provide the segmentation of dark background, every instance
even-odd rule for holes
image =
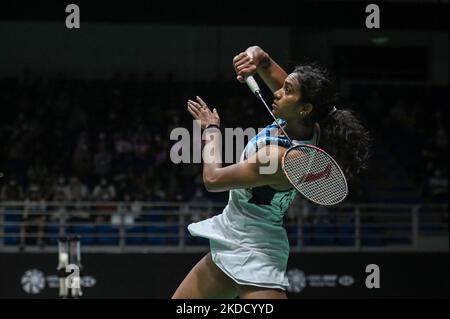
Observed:
[[[360,299],[385,298],[404,299],[408,298],[435,299],[448,298],[448,254],[438,253],[433,254],[421,253],[358,253],[307,253],[297,254],[290,255],[288,269],[300,269],[306,276],[315,275],[347,275],[354,278],[354,283],[350,286],[343,286],[337,283],[335,287],[312,287],[308,285],[298,293],[288,293],[289,298],[318,299]],[[169,299],[187,273],[204,254],[84,254],[82,262],[86,270],[81,276],[93,276],[97,282],[93,287],[83,288],[83,298],[156,298]],[[1,254],[0,259],[0,271],[1,277],[0,298],[57,298],[58,289],[46,286],[39,294],[33,295],[28,294],[22,289],[21,279],[26,270],[35,269],[41,271],[45,276],[56,275],[57,258],[55,254]],[[380,269],[380,289],[368,289],[365,284],[366,276],[370,275],[364,271],[369,264],[377,264]]]

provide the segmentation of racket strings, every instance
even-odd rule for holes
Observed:
[[[347,185],[345,178],[336,163],[332,160],[328,154],[312,147],[308,147],[303,145],[303,146],[294,147],[288,150],[284,158],[283,169],[293,185],[298,191],[313,202],[323,205],[333,205],[343,200],[346,196],[348,192]]]

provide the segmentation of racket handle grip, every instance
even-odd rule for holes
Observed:
[[[256,81],[253,76],[247,76],[249,77],[245,78],[245,81],[252,92],[258,97],[260,96],[260,89]]]

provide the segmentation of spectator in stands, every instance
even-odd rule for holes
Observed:
[[[139,196],[137,196],[132,202],[131,207],[131,211],[134,216],[134,220],[138,220],[142,218],[143,205],[142,207],[142,198]]]
[[[133,149],[133,145],[126,136],[126,135],[121,132],[117,132],[114,136],[114,146],[116,154],[126,154],[130,153]]]
[[[92,199],[96,201],[114,201],[116,194],[115,186],[109,183],[108,182],[106,178],[102,178],[99,184],[95,186],[94,191],[93,189]]]
[[[90,147],[88,139],[88,135],[86,131],[82,131],[79,136],[75,150],[73,155],[73,159],[75,174],[81,177],[86,177],[90,173],[91,167],[91,161],[92,155],[91,157]]]
[[[100,182],[94,189],[92,196],[92,200],[99,202],[110,202],[115,200],[116,196],[116,191],[114,185],[107,182],[106,178],[102,178]],[[96,210],[98,213],[93,216],[96,223],[103,223],[110,220],[110,214],[114,213],[118,209],[112,204],[103,204],[101,203],[97,205]]]
[[[106,176],[110,173],[111,169],[112,160],[112,156],[107,147],[106,137],[105,133],[101,133],[100,135],[100,139],[98,148],[98,152],[94,155],[94,171],[95,175],[100,176]]]
[[[116,225],[130,225],[134,224],[134,217],[132,213],[131,215],[131,209],[130,205],[131,201],[131,197],[129,194],[125,194],[119,205],[117,207],[117,211],[111,215],[111,224]]]
[[[51,175],[49,171],[49,167],[43,163],[37,163],[34,165],[32,165],[28,167],[27,174],[28,180],[30,184],[35,184],[42,185],[47,177]],[[52,187],[55,181],[53,179],[51,183],[52,184],[48,185]]]
[[[55,184],[53,185],[51,193],[51,200],[55,202],[61,202],[61,204],[57,206],[50,216],[49,220],[55,222],[65,220],[68,206],[62,204],[63,202],[67,203],[71,199],[69,186],[66,183],[65,177],[60,176]]]
[[[448,151],[448,135],[444,128],[445,127],[440,127],[436,132],[436,145],[439,150],[446,152]]]
[[[51,198],[53,201],[62,202],[66,202],[70,200],[71,198],[70,189],[68,185],[66,183],[65,177],[61,176],[60,176],[57,181],[53,187]]]
[[[117,208],[117,212],[111,216],[111,223],[114,224],[119,225],[122,223],[125,225],[132,225],[141,218],[142,206],[139,197],[132,200],[132,196],[130,194],[126,193],[123,198],[123,199]]]
[[[20,241],[19,246],[23,249],[26,243],[35,243],[42,247],[45,245],[44,236],[44,226],[46,221],[48,220],[46,212],[47,212],[46,202],[43,196],[42,196],[40,187],[36,185],[31,185],[28,193],[24,202],[23,223],[20,230]]]
[[[1,192],[0,197],[1,201],[19,201],[23,200],[23,190],[22,188],[17,182],[14,178],[12,178],[1,188]]]
[[[195,192],[191,200],[191,203],[207,202],[208,200],[206,197],[202,187],[198,186],[197,186],[195,190]]]
[[[19,202],[23,200],[23,190],[21,186],[17,182],[13,177],[1,188],[0,195],[0,201],[4,201]],[[22,213],[22,208],[20,204],[18,205],[9,205],[4,207],[5,216],[11,216],[15,221],[19,221]],[[1,208],[0,211],[1,213]]]
[[[77,176],[72,176],[69,183],[68,187],[69,195],[69,199],[72,201],[84,201],[88,200],[89,195],[88,192],[88,188],[81,182]]]
[[[89,210],[87,206],[82,203],[89,199],[89,193],[87,186],[82,183],[77,176],[72,176],[69,183],[68,187],[69,189],[70,201],[75,202],[71,207],[70,217],[72,221],[87,221],[89,218]]]
[[[440,169],[436,168],[433,173],[428,179],[426,190],[425,188],[426,196],[433,202],[444,203],[448,203],[448,177],[444,175]]]
[[[136,134],[133,137],[133,147],[136,156],[145,156],[150,147],[149,141],[150,139],[149,135],[145,130],[143,125],[140,125],[137,130]]]
[[[151,199],[153,201],[159,202],[166,201],[167,196],[166,191],[166,190],[161,187],[161,183],[158,179],[153,186],[152,188]]]

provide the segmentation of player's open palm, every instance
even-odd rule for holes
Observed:
[[[215,107],[212,112],[205,102],[197,95],[196,100],[198,101],[188,100],[187,105],[188,110],[195,120],[201,121],[201,128],[205,129],[207,127],[212,124],[215,125],[220,126],[220,118]]]

